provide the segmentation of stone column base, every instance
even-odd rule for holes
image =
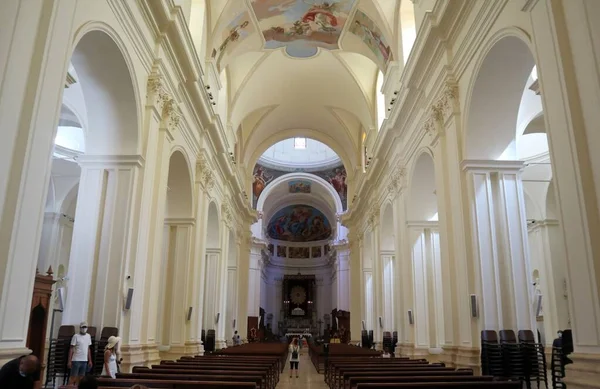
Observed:
[[[121,364],[121,372],[131,372],[133,366],[148,366],[160,363],[161,358],[157,344],[148,344],[144,345],[121,345],[121,357],[123,360]]]
[[[457,347],[455,359],[455,368],[468,368],[472,369],[475,375],[481,375],[481,368],[480,363],[481,357],[480,352],[480,348],[476,347]]]
[[[24,348],[1,349],[0,350],[0,367],[4,365],[6,363],[14,359],[18,358],[22,356],[31,354],[32,350],[29,349],[24,347]]]
[[[204,355],[204,349],[201,342],[187,342],[183,345],[172,345],[160,351],[161,360],[176,360],[184,356]]]
[[[218,350],[227,348],[226,341],[222,339],[220,339],[215,341],[215,350]]]
[[[394,352],[395,356],[410,357],[414,356],[413,355],[414,349],[414,345],[411,343],[397,343]]]
[[[575,353],[568,356],[574,363],[566,366],[566,375],[564,381],[569,389],[582,389],[587,388],[600,389],[600,354],[591,354]]]

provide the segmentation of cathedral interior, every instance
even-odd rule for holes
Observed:
[[[121,370],[232,347],[235,332],[245,341],[283,341],[297,335],[314,339],[338,337],[345,343],[360,344],[367,332],[376,351],[384,348],[384,338],[393,332],[396,353],[461,368],[481,368],[483,331],[531,331],[549,356],[555,339],[568,332],[573,348],[565,379],[570,388],[600,388],[600,239],[600,158],[593,145],[600,145],[600,24],[600,2],[591,0],[11,0],[0,14],[0,214],[0,364],[33,351],[47,368],[52,341],[86,321],[100,334],[104,329],[120,337]]]

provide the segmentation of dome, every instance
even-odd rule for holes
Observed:
[[[339,166],[341,163],[339,156],[328,146],[318,141],[307,138],[290,138],[279,142],[269,147],[259,159],[259,164],[273,169],[291,171],[315,171],[322,170]]]

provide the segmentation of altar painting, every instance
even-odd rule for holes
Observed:
[[[289,258],[296,259],[308,259],[310,256],[310,252],[308,247],[290,247],[289,250]]]
[[[288,183],[289,189],[289,193],[295,194],[296,193],[311,193],[311,182],[307,180],[293,180]]]
[[[315,246],[317,247],[312,247],[311,251],[311,256],[312,258],[316,258],[321,257],[321,247],[319,246]]]
[[[306,205],[290,205],[278,211],[271,219],[267,228],[267,232],[270,238],[283,241],[300,242],[306,242],[324,240],[330,238],[332,231],[331,225],[323,213],[314,207]]]
[[[274,49],[285,47],[289,56],[303,58],[310,57],[316,54],[319,48],[331,50],[339,49],[338,41],[354,4],[357,0],[252,0],[251,5],[256,15],[265,40],[265,49]]]
[[[285,246],[277,246],[277,257],[284,258],[288,257],[287,256],[287,247]]]

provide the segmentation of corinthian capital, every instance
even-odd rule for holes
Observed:
[[[165,87],[164,79],[159,73],[154,73],[149,76],[147,84],[147,94],[146,92],[147,104],[150,106],[154,106],[160,112],[162,112],[165,102],[171,100],[171,96],[167,91]]]

